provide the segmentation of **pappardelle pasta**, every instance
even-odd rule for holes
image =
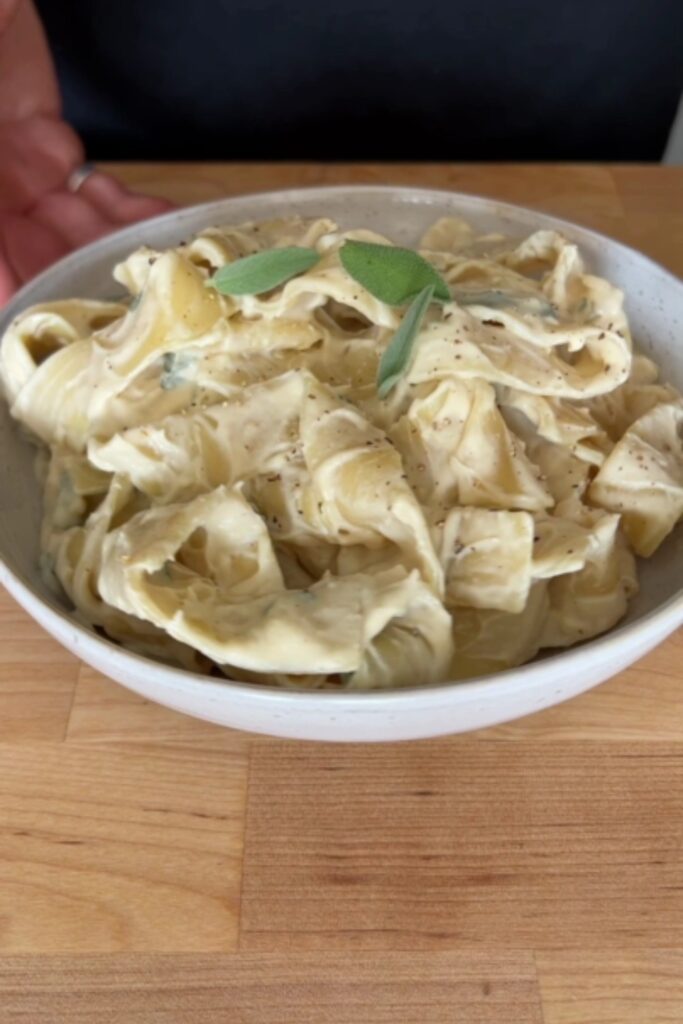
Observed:
[[[393,243],[366,229],[343,231],[331,219],[286,219],[207,229],[189,242],[163,252],[142,247],[114,269],[114,276],[129,294],[119,302],[68,299],[34,306],[15,318],[0,346],[0,375],[13,416],[41,443],[44,507],[41,541],[43,572],[72,602],[79,618],[132,650],[191,670],[284,687],[374,689],[469,678],[525,663],[543,649],[568,647],[602,633],[620,620],[637,588],[636,556],[651,556],[683,514],[683,401],[650,360],[634,351],[620,290],[586,270],[576,247],[554,231],[542,230],[521,241],[494,235],[479,236],[459,218],[443,218],[426,230],[417,249],[425,283],[418,313],[402,301],[386,301],[350,271],[345,251],[359,258]],[[295,253],[296,272],[250,291],[240,276],[247,257],[271,253],[259,266],[282,277],[287,249]],[[378,387],[378,369],[391,363],[391,375]]]

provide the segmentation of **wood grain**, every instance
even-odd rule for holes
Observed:
[[[0,954],[0,1024],[184,1024],[198,1020],[234,1024],[413,1024],[675,1024],[683,1015],[683,631],[631,669],[572,702],[469,737],[383,747],[336,747],[272,741],[214,727],[149,703],[83,666],[51,640],[5,594],[0,598]],[[681,274],[683,270],[683,169],[627,166],[260,165],[130,165],[113,168],[122,180],[184,204],[246,191],[346,182],[414,184],[483,194],[553,212],[633,243]]]
[[[550,952],[538,954],[537,963],[540,972],[545,1024],[679,1024],[683,1019],[683,950],[643,950],[629,954],[599,950]]]
[[[529,954],[493,953],[478,954],[387,954],[380,956],[277,955],[194,956],[174,957],[144,956],[57,958],[28,961],[18,958],[0,958],[0,1024],[58,1024],[96,1021],[100,1024],[182,1024],[201,1020],[216,1024],[448,1024],[496,1024],[504,1018],[509,1024],[543,1024],[533,959]]]
[[[566,744],[503,743],[455,739],[444,741],[362,748],[256,742],[252,748],[249,810],[242,892],[241,948],[250,950],[351,948],[388,949],[482,948],[494,941],[509,949],[666,946],[683,945],[683,744]]]
[[[247,762],[239,755],[157,747],[113,749],[66,745],[0,746],[0,950],[15,952],[103,952],[121,950],[230,950],[236,946]]]
[[[60,741],[66,732],[79,666],[79,661],[44,632],[12,599],[0,586],[0,741],[20,742],[42,740]]]
[[[605,167],[582,165],[555,166],[550,169],[541,165],[457,165],[412,163],[368,164],[359,163],[318,165],[285,163],[245,164],[156,165],[128,163],[101,165],[133,187],[169,198],[179,203],[218,199],[225,195],[281,188],[350,183],[381,185],[390,184],[461,191],[490,196],[506,201],[549,210],[563,216],[576,216],[578,206],[582,215],[623,217],[623,206],[611,170]]]

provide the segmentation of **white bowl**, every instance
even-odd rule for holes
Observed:
[[[644,655],[683,622],[683,531],[678,530],[650,560],[640,563],[641,590],[623,623],[605,636],[519,668],[470,682],[376,693],[295,692],[212,679],[168,667],[126,651],[77,623],[66,605],[60,605],[44,586],[37,568],[41,494],[33,473],[33,453],[1,402],[0,428],[3,486],[0,495],[0,580],[34,619],[71,651],[100,671],[147,698],[174,709],[226,726],[285,737],[315,740],[362,741],[411,739],[472,730],[510,720],[558,703],[591,688]],[[69,296],[111,298],[118,290],[110,275],[113,264],[143,242],[157,248],[173,245],[208,225],[298,213],[307,216],[328,215],[347,227],[362,225],[381,231],[402,244],[414,244],[422,230],[438,216],[461,214],[483,231],[497,230],[520,237],[539,227],[557,228],[580,246],[592,268],[624,288],[633,332],[641,349],[659,363],[664,377],[683,391],[683,283],[644,256],[597,233],[542,214],[487,199],[439,191],[365,186],[305,189],[236,197],[174,212],[111,235],[66,258],[26,286],[0,316],[0,336],[16,313],[33,303]]]

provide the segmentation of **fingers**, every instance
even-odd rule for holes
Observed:
[[[56,192],[40,198],[28,215],[7,214],[0,218],[0,253],[4,252],[4,258],[0,258],[0,305],[4,304],[19,285],[73,249],[85,244],[112,230],[112,224],[95,211],[85,200],[66,192]]]
[[[66,242],[69,248],[75,248],[86,244],[112,230],[112,222],[106,218],[85,199],[81,195],[63,191],[56,191],[48,194],[40,198],[30,211],[31,219],[55,232]]]
[[[81,153],[79,148],[71,148],[67,137],[62,137],[63,147],[48,171],[47,165],[38,171],[34,168],[23,188],[21,201],[16,188],[11,208],[3,213],[3,203],[0,198],[0,306],[5,303],[18,286],[72,250],[88,243],[123,225],[161,214],[173,208],[167,201],[132,193],[113,178],[100,172],[92,173],[77,193],[67,192],[63,186],[64,177],[60,176],[56,186],[46,193],[34,195],[29,208],[20,211],[19,207],[30,193],[56,175],[57,166],[65,167],[67,162]],[[0,197],[6,172],[4,164],[0,171]],[[31,152],[26,135],[22,158]],[[0,145],[2,141],[2,130],[0,126]]]
[[[97,211],[116,224],[124,224],[146,219],[167,212],[173,208],[172,204],[165,200],[133,193],[109,175],[99,172],[94,172],[85,181],[79,191],[79,195],[87,199]]]
[[[52,192],[40,198],[31,209],[29,215],[32,221],[51,231],[61,239],[69,250],[85,245],[126,223],[144,219],[172,208],[164,201],[128,193],[117,181],[95,171],[76,194],[63,190]],[[92,177],[98,179],[95,188],[85,189]],[[93,202],[93,196],[97,197],[98,205]]]
[[[14,277],[21,281],[26,281],[63,256],[69,251],[69,246],[53,229],[33,221],[27,217],[10,214],[0,218],[0,251],[4,252]]]
[[[73,169],[83,161],[83,148],[77,136],[65,122],[54,118],[38,116],[29,119],[0,124],[0,152],[2,156],[0,163],[0,211],[22,213],[31,207],[40,196],[62,186]]]

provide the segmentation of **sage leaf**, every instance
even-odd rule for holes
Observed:
[[[340,260],[347,273],[375,297],[392,306],[402,305],[410,301],[428,286],[432,286],[433,298],[442,302],[450,302],[450,292],[447,284],[431,264],[413,250],[382,244],[347,240],[340,250]]]
[[[407,368],[411,358],[415,340],[419,331],[424,315],[434,296],[434,286],[430,284],[421,290],[408,309],[398,329],[382,355],[378,369],[377,386],[379,398],[385,398],[393,388]]]
[[[265,251],[244,257],[227,264],[217,270],[209,282],[220,292],[227,295],[256,295],[270,290],[313,267],[320,260],[320,254],[313,248],[290,246]]]

